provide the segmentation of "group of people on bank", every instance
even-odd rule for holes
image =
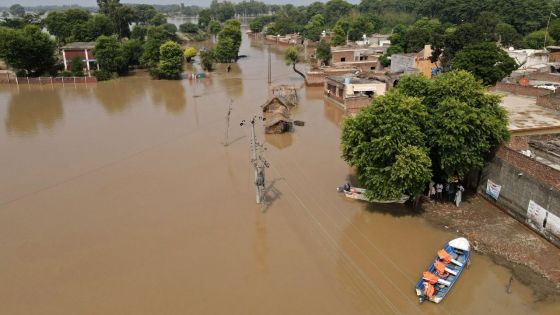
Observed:
[[[430,184],[430,188],[429,195],[431,201],[436,202],[443,202],[448,201],[454,202],[458,208],[462,200],[462,195],[465,189],[458,179],[454,179],[445,183],[439,182]]]

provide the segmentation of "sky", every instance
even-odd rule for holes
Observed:
[[[13,4],[18,3],[24,6],[51,5],[69,5],[76,4],[84,6],[96,6],[96,0],[0,0],[0,7],[8,7]],[[209,6],[210,0],[121,0],[121,3],[137,3],[160,4],[178,4],[182,2],[187,5]],[[266,3],[277,4],[283,4],[290,3],[300,5],[306,5],[318,0],[259,0]],[[358,3],[360,0],[350,0],[351,3]],[[233,2],[239,2],[242,0],[233,0]],[[325,0],[321,1],[325,3]]]

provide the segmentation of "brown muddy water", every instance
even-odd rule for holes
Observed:
[[[350,201],[334,191],[351,171],[339,157],[340,110],[323,101],[320,87],[300,89],[301,103],[293,117],[307,123],[288,135],[264,137],[259,126],[259,138],[266,141],[266,156],[271,165],[266,174],[271,202],[262,213],[255,200],[249,150],[249,130],[238,125],[255,114],[268,95],[266,48],[245,38],[241,53],[247,55],[227,74],[221,65],[210,79],[199,81],[153,81],[143,74],[88,86],[0,86],[0,204],[0,314],[491,314],[560,314],[559,304],[536,301],[531,289],[514,280],[510,293],[505,292],[511,272],[475,253],[470,266],[441,305],[417,303],[413,286],[440,246],[455,235],[435,228],[401,207],[366,207],[363,203]],[[281,50],[273,49],[273,83],[304,84],[300,77],[283,64]],[[225,118],[230,98],[234,102],[229,137],[232,144],[224,148]]]

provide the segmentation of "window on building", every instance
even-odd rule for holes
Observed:
[[[343,62],[347,61],[346,60],[346,58],[345,57],[341,57],[340,61]]]

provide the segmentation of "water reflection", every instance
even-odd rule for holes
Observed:
[[[265,137],[265,141],[278,149],[284,149],[292,145],[293,141],[293,135],[290,133],[286,133],[282,134],[266,134]]]
[[[342,122],[344,119],[344,112],[341,108],[334,104],[326,100],[324,102],[324,115],[327,119],[329,121],[334,124],[338,126],[340,126]]]
[[[8,104],[5,126],[8,133],[24,136],[34,135],[42,128],[49,130],[53,128],[57,122],[62,119],[64,113],[61,99],[58,90],[50,88],[27,87],[29,88],[22,88],[12,95]]]
[[[95,95],[105,109],[107,113],[112,114],[121,113],[137,101],[145,96],[146,85],[151,82],[140,77],[138,78],[126,78],[104,82],[100,82],[95,89]]]
[[[176,114],[181,113],[185,109],[187,102],[186,104],[185,92],[182,79],[175,81],[153,81],[151,95],[153,102],[157,105],[163,105],[169,113]]]

